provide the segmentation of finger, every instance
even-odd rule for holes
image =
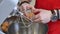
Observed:
[[[39,15],[35,15],[33,19],[34,20],[40,18]]]
[[[33,8],[29,5],[25,7],[28,9],[30,9]]]
[[[34,9],[34,13],[39,12],[41,11],[38,9]]]
[[[36,14],[35,19],[39,18],[39,15],[37,15]]]
[[[29,9],[34,9],[34,7],[30,5],[26,7]]]
[[[40,13],[40,10],[38,9],[36,9],[32,12],[36,15]]]
[[[41,18],[37,18],[39,19],[35,19],[34,22],[41,22],[42,21]]]
[[[21,6],[18,8],[21,12],[25,12],[23,11],[25,10],[23,6]]]
[[[26,8],[29,9],[36,9],[31,5],[27,5]]]

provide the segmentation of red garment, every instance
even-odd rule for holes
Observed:
[[[46,9],[50,10],[55,9],[60,9],[60,0],[36,0],[36,4],[35,7],[38,8]]]
[[[49,22],[48,25],[48,34],[60,34],[60,20],[59,20],[55,22]]]
[[[56,9],[60,9],[60,0],[36,0],[35,8],[41,9],[39,8],[44,9],[51,10]],[[60,34],[60,20],[57,21],[53,23],[54,22],[49,22],[48,25],[48,32],[46,33],[51,34]]]

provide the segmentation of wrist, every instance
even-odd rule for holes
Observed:
[[[58,20],[59,18],[59,13],[58,9],[54,9],[56,10],[51,10],[52,14],[53,14],[51,20],[53,22]]]

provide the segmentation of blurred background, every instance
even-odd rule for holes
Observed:
[[[14,7],[16,7],[16,5],[18,3],[18,0],[0,0],[0,26],[6,18],[12,11],[14,9]],[[40,34],[46,34],[46,32],[48,28],[46,24],[40,24],[39,27],[40,28]],[[33,6],[35,5],[35,0],[32,0],[31,5],[33,5]],[[1,31],[1,29],[0,29],[0,34],[5,34]],[[0,27],[1,28],[1,27]]]

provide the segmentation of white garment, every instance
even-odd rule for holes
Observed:
[[[1,31],[0,32],[0,33],[1,34],[6,34]]]

